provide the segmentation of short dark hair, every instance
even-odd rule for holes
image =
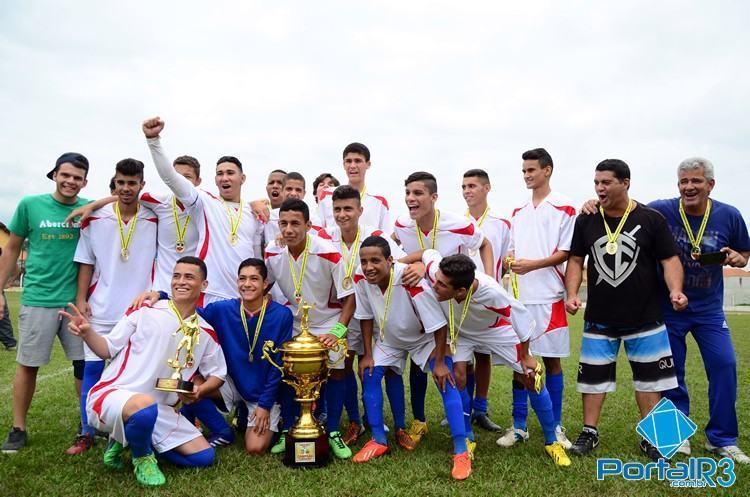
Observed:
[[[352,186],[348,185],[337,186],[332,195],[332,201],[334,202],[338,200],[352,199],[356,199],[357,203],[361,205],[361,199],[360,192]]]
[[[304,177],[301,173],[297,172],[288,172],[290,173],[286,173],[285,177],[282,183],[284,186],[288,180],[294,180],[301,181],[303,185],[303,188],[307,189],[306,188],[306,182]]]
[[[317,176],[313,182],[313,193],[316,194],[319,184],[326,180],[330,178],[335,186],[337,187],[341,184],[338,179],[330,173],[324,172]]]
[[[193,256],[183,256],[176,261],[176,264],[181,264],[181,263],[193,265],[198,266],[204,280],[207,279],[207,267],[204,261],[197,257]]]
[[[115,169],[116,173],[126,176],[136,176],[143,180],[144,176],[144,165],[141,161],[134,159],[130,158],[126,158],[118,162]]]
[[[256,267],[264,280],[267,279],[268,273],[267,267],[262,259],[256,258],[247,258],[241,262],[238,268],[238,276],[243,268],[251,266],[252,267]]]
[[[286,175],[287,173],[287,172],[281,169],[274,169],[269,173],[269,177],[272,174],[276,173],[280,173]]]
[[[361,242],[360,246],[360,250],[364,248],[373,247],[380,248],[383,255],[386,259],[391,256],[391,250],[390,245],[386,239],[381,236],[371,235]]]
[[[522,154],[522,160],[538,160],[540,167],[548,167],[554,168],[553,161],[551,155],[543,148],[537,148],[528,150]]]
[[[217,166],[222,163],[228,162],[236,165],[240,171],[241,172],[243,172],[243,169],[242,164],[239,159],[233,156],[223,156],[218,159],[216,164]]]
[[[451,280],[451,283],[454,288],[464,288],[468,289],[473,283],[475,276],[476,265],[466,254],[456,254],[444,258],[440,261],[439,266],[440,271]]]
[[[475,177],[479,178],[485,182],[490,183],[489,175],[485,170],[476,168],[477,169],[471,169],[465,172],[463,175],[464,178]]]
[[[301,212],[303,216],[305,222],[308,222],[310,218],[309,213],[309,209],[306,203],[299,199],[286,199],[281,205],[279,211],[279,216],[284,212],[290,211],[291,212]]]
[[[199,161],[194,157],[188,155],[184,155],[176,158],[173,162],[173,166],[178,165],[184,165],[188,166],[194,170],[196,177],[200,178],[200,169],[201,167]]]
[[[341,157],[345,158],[347,154],[352,153],[363,155],[365,159],[368,163],[370,160],[370,152],[367,146],[361,143],[357,142],[353,142],[346,146]]]
[[[624,161],[617,159],[605,159],[598,164],[595,169],[597,171],[612,171],[617,179],[621,181],[625,179],[630,179],[631,176],[629,166]]]
[[[115,178],[114,176],[110,178],[109,185],[109,189],[110,193],[112,193],[114,192],[116,188],[115,182]]]
[[[416,181],[420,181],[424,183],[430,194],[437,193],[437,181],[434,175],[430,173],[422,171],[411,173],[404,182],[404,186]]]

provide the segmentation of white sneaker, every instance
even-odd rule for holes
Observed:
[[[689,440],[685,440],[680,446],[677,450],[677,453],[687,456],[691,456],[691,447],[690,442]]]
[[[567,437],[565,433],[565,428],[558,424],[555,429],[555,435],[558,442],[567,450],[572,447],[572,443]]]
[[[498,438],[496,442],[499,446],[508,448],[511,447],[520,441],[527,441],[529,437],[528,431],[513,427],[506,430],[506,431],[502,436]]]
[[[734,445],[719,447],[713,446],[708,440],[705,445],[706,450],[723,457],[727,457],[738,463],[745,464],[750,464],[750,459],[738,446]]]

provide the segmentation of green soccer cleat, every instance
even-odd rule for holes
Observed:
[[[329,446],[335,457],[339,459],[348,459],[352,457],[352,452],[350,448],[345,444],[339,431],[329,433]]]
[[[271,454],[277,455],[285,453],[286,447],[286,431],[281,433],[281,434],[277,442],[270,450]]]
[[[103,456],[103,462],[106,467],[113,470],[120,470],[124,469],[125,465],[122,455],[124,448],[122,444],[112,438],[108,444]]]
[[[134,471],[137,481],[144,486],[160,486],[164,484],[166,480],[165,477],[158,466],[155,456],[152,454],[146,456],[135,458],[133,457]]]

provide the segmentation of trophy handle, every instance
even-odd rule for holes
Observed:
[[[274,342],[270,340],[266,340],[262,348],[262,358],[267,360],[271,365],[279,370],[284,376],[284,368],[277,364],[270,355],[272,353],[276,353],[280,350],[275,347]]]
[[[338,360],[335,361],[328,369],[328,373],[330,376],[331,371],[345,360],[348,354],[348,344],[346,338],[339,338],[336,346],[333,347],[329,350],[336,352],[342,351],[342,353]]]

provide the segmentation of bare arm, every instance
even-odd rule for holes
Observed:
[[[669,291],[670,300],[674,309],[680,311],[686,308],[688,303],[687,298],[683,292],[684,272],[679,257],[676,255],[660,261],[662,265],[664,275],[664,279]]]
[[[447,385],[449,384],[455,387],[455,380],[452,375],[445,362],[446,348],[447,326],[443,326],[438,330],[434,332],[435,346],[433,353],[434,361],[434,365],[432,373],[434,379],[441,391],[445,392],[447,389]]]
[[[480,258],[481,258],[485,273],[494,279],[495,277],[494,261],[494,257],[493,250],[491,244],[487,238],[484,238],[481,245],[479,249]]]
[[[67,317],[69,321],[68,327],[71,333],[76,336],[80,336],[93,352],[100,358],[105,360],[111,357],[108,345],[106,339],[93,330],[85,315],[73,304],[68,304],[72,312],[60,311],[60,315]]]
[[[342,310],[341,314],[338,322],[342,324],[347,327],[350,321],[353,316],[356,309],[356,304],[355,295],[351,294],[344,298],[342,302]]]
[[[569,251],[558,250],[550,256],[542,259],[520,259],[516,260],[511,264],[511,268],[515,273],[523,275],[535,270],[559,265],[567,260],[569,256]]]
[[[736,251],[728,247],[723,247],[720,251],[727,253],[725,264],[730,266],[739,268],[743,268],[747,265],[750,255],[750,251]]]
[[[75,209],[66,217],[64,223],[69,224],[73,222],[75,218],[80,217],[80,222],[89,217],[90,217],[92,212],[118,200],[118,197],[113,195],[92,202]]]
[[[79,268],[77,282],[77,287],[76,304],[78,308],[85,317],[90,318],[91,314],[90,307],[87,301],[89,288],[93,274],[94,265],[79,263]]]
[[[6,245],[2,250],[2,254],[0,257],[0,289],[5,288],[6,283],[10,280],[11,276],[15,274],[17,267],[17,261],[21,251],[24,240],[23,238],[11,233]],[[0,319],[4,318],[5,300],[0,291]]]
[[[569,256],[565,274],[565,286],[567,297],[566,304],[566,310],[571,314],[575,314],[580,309],[582,304],[578,295],[582,280],[583,264],[584,258],[579,256]]]
[[[360,324],[364,349],[364,354],[361,360],[358,361],[360,376],[363,377],[366,370],[369,370],[371,375],[374,367],[374,362],[372,356],[372,340],[374,320],[370,319],[366,320],[360,320]]]

